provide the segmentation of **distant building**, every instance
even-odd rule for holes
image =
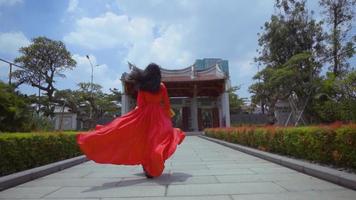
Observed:
[[[217,64],[226,75],[229,76],[229,67],[228,62],[229,61],[218,58],[206,58],[202,59],[197,59],[194,64],[196,70],[202,70],[208,68]]]
[[[161,68],[162,80],[167,87],[172,109],[174,110],[176,114],[173,120],[175,127],[181,128],[185,131],[196,131],[211,127],[230,127],[229,96],[227,92],[230,86],[228,62],[225,60],[213,58],[207,58],[205,59],[199,59],[191,66],[182,69],[172,70]],[[134,89],[133,83],[128,80],[127,77],[128,73],[124,73],[121,78],[123,87],[122,102],[122,114],[127,113],[135,107],[137,93]]]
[[[70,108],[61,106],[56,106],[54,112],[54,129],[57,130],[77,130],[78,123],[80,123],[77,120],[77,114],[72,112]]]

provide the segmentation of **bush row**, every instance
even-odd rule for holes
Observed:
[[[4,133],[0,134],[0,176],[2,176],[13,173],[47,164],[81,155],[80,149],[76,143],[76,132],[64,132],[62,133]]]
[[[213,128],[205,130],[206,135],[215,138],[255,148],[262,150],[291,156],[321,163],[330,164],[341,167],[356,169],[356,124],[352,124],[334,127],[330,126],[291,127],[282,128],[280,127],[248,127],[226,128]]]

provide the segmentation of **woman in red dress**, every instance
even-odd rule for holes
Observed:
[[[172,128],[170,104],[166,87],[161,81],[161,73],[158,65],[151,63],[144,71],[136,70],[129,75],[135,82],[138,88],[137,105],[135,109],[128,113],[115,119],[109,124],[102,126],[97,126],[95,130],[78,134],[77,141],[83,153],[90,159],[98,163],[102,163],[124,165],[142,165],[145,173],[148,178],[156,177],[161,175],[164,169],[164,163],[175,151],[178,144],[182,142],[185,136],[184,132],[177,128]]]

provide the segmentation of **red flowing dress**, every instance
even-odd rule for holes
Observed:
[[[139,91],[137,99],[137,107],[129,113],[115,119],[107,125],[101,126],[97,126],[95,130],[83,133],[79,133],[77,137],[77,141],[83,153],[90,159],[98,163],[102,163],[124,165],[142,165],[151,176],[160,176],[164,169],[164,162],[175,152],[177,145],[181,143],[186,135],[179,128],[173,128],[170,116],[170,103],[166,88],[162,82],[159,93],[152,93],[144,91]]]

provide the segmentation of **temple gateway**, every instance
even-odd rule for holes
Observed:
[[[205,128],[216,127],[230,127],[229,96],[227,91],[230,86],[228,64],[227,60],[212,58],[199,59],[191,66],[181,69],[172,70],[161,68],[162,80],[167,87],[172,109],[174,110],[176,114],[172,120],[175,127],[178,127],[185,131],[199,131]],[[122,115],[133,109],[136,105],[136,101],[137,91],[135,91],[133,83],[128,80],[127,77],[128,73],[124,73],[121,78],[123,88],[122,89]]]

